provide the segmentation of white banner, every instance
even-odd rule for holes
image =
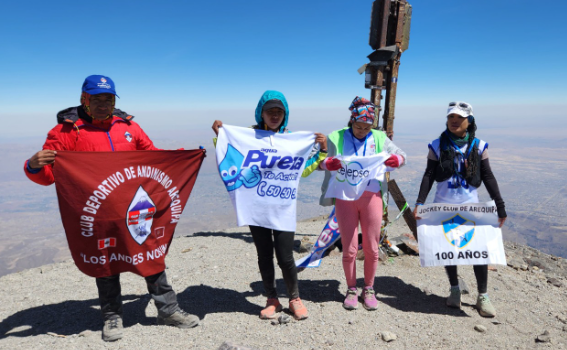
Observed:
[[[418,222],[418,237],[421,266],[458,265],[480,265],[493,264],[506,265],[506,261],[502,238],[502,233],[498,223],[497,211],[493,201],[485,204],[470,203],[466,204],[452,204],[438,203],[418,206],[417,216],[421,218]]]
[[[384,174],[388,168],[383,163],[391,156],[385,152],[374,155],[365,157],[361,156],[335,156],[340,159],[342,168],[332,172],[329,184],[325,197],[351,201],[357,200],[364,192],[370,180],[375,180],[384,181]]]
[[[314,134],[310,132],[299,132],[279,134],[269,131],[231,126],[225,124],[219,130],[216,148],[216,156],[219,173],[229,193],[237,215],[238,226],[253,225],[284,231],[295,231],[296,225],[296,198],[300,178],[315,140]]]

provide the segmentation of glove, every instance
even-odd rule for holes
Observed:
[[[403,162],[404,161],[403,157],[402,157],[398,155],[392,155],[383,163],[387,166],[392,168],[396,168],[400,166]]]
[[[341,161],[336,158],[330,157],[328,158],[327,158],[321,162],[321,167],[326,170],[333,171],[335,171],[341,168],[342,168]]]

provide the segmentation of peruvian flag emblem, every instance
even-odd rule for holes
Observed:
[[[156,207],[149,195],[140,185],[128,209],[126,223],[129,231],[134,240],[139,244],[142,245],[150,234],[152,229],[153,217],[156,212]]]
[[[110,238],[100,239],[98,241],[98,248],[99,250],[104,249],[110,247],[116,247],[116,242],[117,242],[116,238],[112,237],[108,237]]]

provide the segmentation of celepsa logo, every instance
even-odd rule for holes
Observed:
[[[344,163],[343,167],[337,171],[336,180],[340,182],[346,182],[352,186],[356,186],[368,177],[369,173],[369,170],[364,169],[360,163],[355,161],[356,162]]]

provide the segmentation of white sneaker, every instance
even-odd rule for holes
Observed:
[[[200,321],[198,317],[190,314],[180,309],[179,309],[171,315],[167,317],[157,316],[157,325],[166,325],[175,327],[180,328],[192,328],[198,326]]]
[[[122,318],[118,316],[107,320],[106,320],[103,327],[102,334],[102,339],[108,342],[117,341],[123,337],[123,327]]]
[[[480,315],[484,317],[495,317],[496,313],[495,309],[492,305],[488,297],[488,295],[479,295],[477,299],[476,307],[478,310]]]
[[[445,304],[449,307],[456,308],[461,308],[461,293],[460,289],[455,289],[451,288],[450,295],[447,299]]]

